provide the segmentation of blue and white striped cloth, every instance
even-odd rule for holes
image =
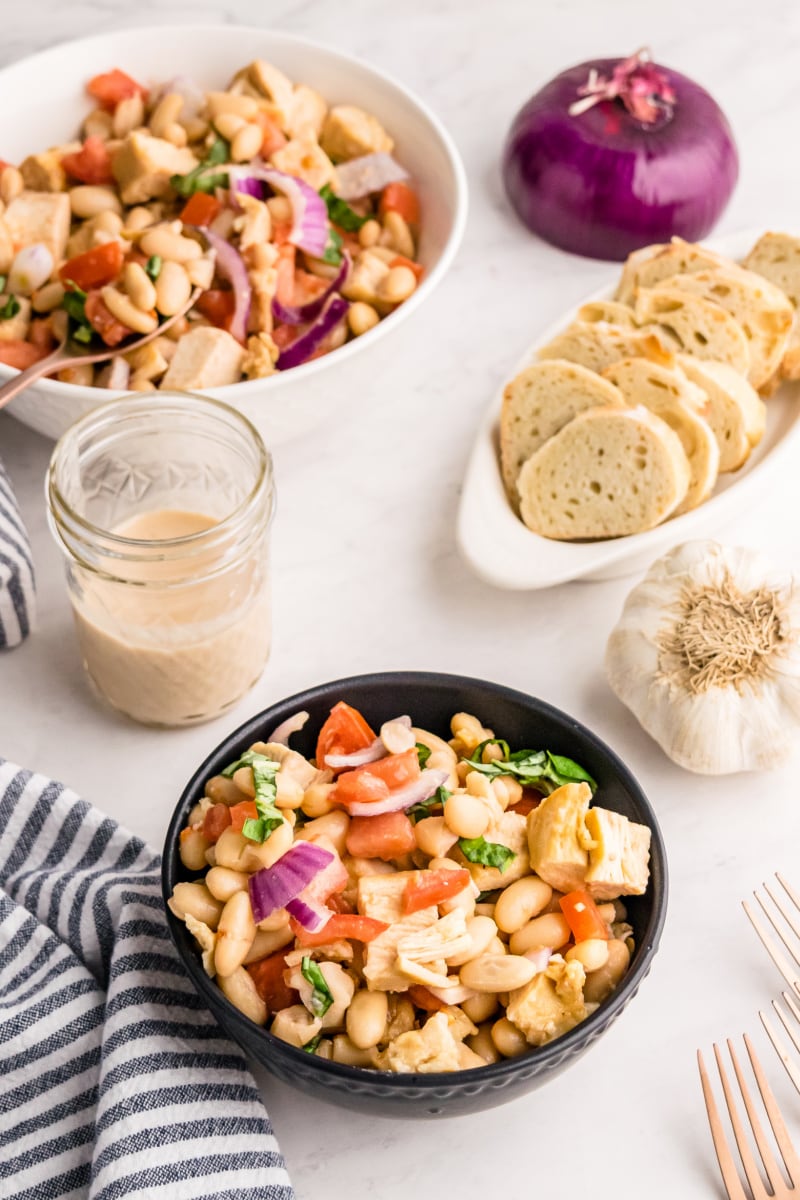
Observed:
[[[225,1037],[193,989],[170,942],[163,911],[157,854],[60,784],[0,760],[0,1199],[5,1200],[142,1200],[293,1200],[294,1194],[266,1112],[240,1053]]]
[[[35,580],[29,539],[5,468],[0,460],[0,648],[9,648],[17,645],[27,637],[33,626],[35,617]]]

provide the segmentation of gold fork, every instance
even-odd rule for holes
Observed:
[[[790,958],[782,952],[774,938],[747,901],[743,902],[743,908],[768,954],[790,988],[800,997],[800,977],[797,972],[800,965],[800,894],[776,871],[776,878],[786,896],[772,889],[764,882],[763,889],[772,905],[767,903],[757,890],[752,894]],[[776,910],[796,940],[796,944],[789,938],[776,917]],[[787,897],[794,907],[794,911],[790,910],[787,904]],[[791,958],[797,966],[792,965]]]
[[[745,1126],[734,1098],[734,1091],[724,1067],[720,1047],[715,1043],[713,1048],[735,1142],[753,1200],[784,1200],[796,1196],[800,1183],[800,1161],[793,1147],[777,1104],[748,1036],[744,1034],[744,1041],[769,1125],[790,1181],[786,1182],[766,1136],[731,1040],[727,1039],[727,1046],[751,1130],[769,1186],[768,1190],[750,1145]],[[722,1119],[716,1104],[702,1055],[698,1050],[698,1065],[711,1133],[723,1180],[729,1200],[750,1200],[742,1184],[734,1157],[726,1136]]]

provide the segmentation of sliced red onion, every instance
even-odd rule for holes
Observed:
[[[310,902],[298,896],[286,904],[286,909],[293,918],[307,931],[313,933],[317,932],[326,925],[333,912],[325,906]]]
[[[8,274],[6,290],[7,294],[28,296],[41,287],[50,278],[54,265],[53,256],[50,250],[44,243],[38,242],[25,246],[15,255]]]
[[[352,264],[349,255],[344,251],[342,264],[337,274],[330,284],[319,296],[305,304],[296,306],[284,305],[275,297],[272,302],[272,312],[277,321],[292,325],[299,325],[315,320],[322,311],[329,298],[343,286]]]
[[[288,907],[288,902],[293,900],[311,883],[314,878],[332,862],[334,857],[331,852],[314,843],[298,841],[271,867],[261,869],[248,879],[249,892],[254,919],[257,923],[271,915],[276,909]]]
[[[349,302],[338,296],[333,296],[315,323],[303,334],[281,352],[276,363],[278,370],[285,370],[299,365],[307,361],[320,346],[328,335],[345,316],[349,308]]]
[[[216,254],[216,269],[219,274],[228,279],[234,292],[235,306],[230,325],[230,334],[240,342],[244,344],[247,334],[247,323],[251,306],[252,292],[246,266],[238,251],[227,241],[209,229],[195,226]]]
[[[243,180],[262,180],[288,199],[292,207],[293,221],[288,240],[313,257],[322,257],[329,242],[330,226],[326,203],[312,187],[299,178],[269,167],[249,165],[241,168],[228,168],[229,185],[232,191],[238,190]]]
[[[267,737],[267,742],[283,744],[288,746],[291,735],[302,730],[308,721],[310,716],[308,712],[302,711],[291,716],[277,726]]]
[[[356,200],[381,191],[390,183],[403,181],[409,177],[407,171],[387,153],[376,153],[356,158],[336,166],[336,183],[335,192],[342,199],[348,201]]]
[[[532,949],[524,953],[523,957],[527,958],[535,967],[537,974],[542,972],[546,969],[553,954],[553,950],[549,948],[542,948],[538,949]]]
[[[374,762],[387,756],[387,751],[381,739],[378,737],[368,746],[360,750],[347,754],[325,754],[324,759],[324,766],[337,770],[354,768]]]
[[[375,816],[397,811],[404,811],[412,806],[427,799],[441,786],[446,783],[450,773],[441,769],[424,769],[417,780],[403,788],[396,790],[383,801],[354,803],[347,806],[348,813],[352,816]]]
[[[251,177],[230,180],[231,184],[230,190],[235,195],[236,193],[245,194],[259,200],[265,200],[269,194],[267,186],[264,181]]]

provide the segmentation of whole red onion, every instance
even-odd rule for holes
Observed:
[[[503,154],[503,176],[509,199],[520,218],[533,232],[565,250],[594,258],[622,260],[633,250],[677,235],[693,242],[707,235],[719,218],[738,178],[738,155],[729,125],[719,106],[703,88],[682,74],[651,62],[642,50],[628,59],[603,59],[574,66],[557,76],[526,103],[512,124]]]

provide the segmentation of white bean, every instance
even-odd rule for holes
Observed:
[[[536,917],[511,935],[510,946],[512,953],[521,955],[530,950],[548,948],[556,950],[570,942],[571,934],[570,927],[561,913],[548,913]]]
[[[258,1025],[265,1025],[267,1020],[267,1006],[258,993],[254,982],[243,966],[240,966],[228,976],[218,976],[218,983],[224,995],[243,1013]]]
[[[507,992],[524,986],[534,978],[536,971],[534,964],[524,957],[513,955],[491,955],[487,954],[474,959],[464,965],[460,971],[460,979],[463,985],[477,992],[491,992],[498,993]]]
[[[477,915],[466,919],[466,930],[470,940],[470,948],[448,959],[448,966],[459,967],[486,953],[489,947],[497,936],[497,926],[491,917]]]
[[[204,835],[202,829],[196,829],[189,827],[181,832],[179,844],[179,856],[183,865],[190,871],[200,871],[206,868],[206,860],[205,856],[210,844]]]
[[[609,941],[604,939],[585,939],[569,949],[566,953],[565,957],[567,961],[577,961],[582,964],[587,974],[601,969],[607,964],[609,957]]]
[[[152,281],[139,263],[130,262],[125,265],[123,273],[123,281],[125,290],[137,308],[148,313],[156,306],[156,290]]]
[[[248,886],[248,874],[225,867],[216,865],[208,871],[205,880],[206,885],[213,896],[223,903],[229,900],[236,892],[246,890]]]
[[[489,813],[481,800],[465,792],[456,792],[447,799],[444,810],[444,819],[450,830],[460,838],[472,839],[484,836],[489,824]]]
[[[383,1036],[388,1014],[388,998],[386,993],[381,991],[371,991],[360,989],[354,996],[347,1010],[346,1019],[346,1030],[351,1041],[358,1048],[364,1050],[377,1045]]]
[[[189,914],[213,930],[217,927],[223,907],[221,903],[213,897],[205,885],[198,882],[179,882],[175,887],[168,903],[171,910],[179,919],[184,920]]]
[[[181,310],[189,299],[191,292],[191,285],[185,269],[178,262],[167,260],[162,263],[161,269],[156,279],[154,289],[154,306],[158,312],[165,316],[172,316]]]
[[[172,260],[177,263],[184,263],[201,256],[204,250],[197,241],[183,236],[167,226],[162,225],[151,229],[147,229],[142,235],[140,241],[140,248],[148,257],[157,256],[165,260]]]
[[[158,325],[158,320],[154,313],[144,313],[123,293],[113,286],[108,285],[102,288],[101,295],[106,305],[114,317],[132,331],[142,334],[147,334],[155,331]]]
[[[218,976],[228,976],[241,966],[251,948],[256,931],[248,893],[244,891],[236,891],[225,904],[219,919],[215,952],[215,965]]]
[[[68,194],[72,213],[79,218],[90,218],[106,211],[121,213],[121,202],[115,192],[109,188],[97,185],[80,185],[70,189]]]
[[[516,881],[503,891],[497,901],[494,914],[496,923],[501,930],[509,934],[517,931],[545,909],[552,896],[552,888],[547,883],[533,876],[527,876]]]

